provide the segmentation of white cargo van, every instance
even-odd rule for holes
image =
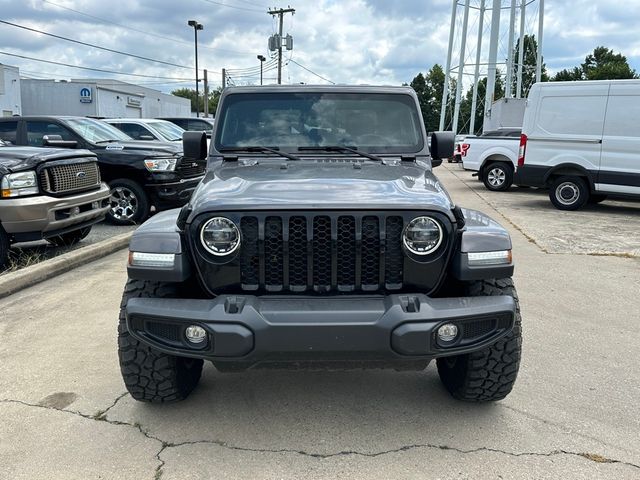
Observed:
[[[529,93],[523,124],[517,170],[520,184],[548,188],[551,201],[558,209],[573,210],[583,207],[587,202],[599,202],[605,200],[608,194],[640,197],[640,80],[613,80],[607,81],[553,82],[534,84]]]

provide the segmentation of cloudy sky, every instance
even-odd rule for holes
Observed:
[[[259,64],[256,54],[268,56],[267,39],[276,29],[276,21],[265,12],[273,3],[259,0],[0,0],[0,20],[25,27],[172,64],[157,63],[72,43],[7,24],[0,24],[0,51],[55,62],[139,75],[122,75],[84,70],[0,54],[0,63],[19,66],[24,76],[59,79],[95,77],[113,78],[156,87],[164,91],[193,84],[193,29],[187,26],[187,20],[196,19],[205,26],[199,34],[199,67],[208,69],[213,84],[220,84],[221,68],[229,68],[236,83],[258,83],[258,77],[245,76],[236,70],[254,68]],[[285,16],[284,31],[294,36],[294,50],[286,53],[287,64],[283,72],[283,82],[324,83],[323,77],[337,83],[397,84],[410,81],[417,72],[426,70],[435,63],[445,64],[452,0],[290,0],[297,13]],[[550,71],[577,65],[595,46],[604,45],[625,54],[633,68],[640,70],[640,0],[580,0],[560,1],[546,0],[543,56]],[[499,58],[506,58],[508,8],[502,11],[503,22]],[[538,0],[534,0],[528,8],[527,30],[537,32],[536,15]],[[477,28],[477,16],[474,12],[469,19],[470,29]],[[269,82],[275,81],[275,70],[264,73]],[[467,55],[472,57],[476,42],[472,40]],[[511,0],[502,0],[503,5],[508,6]],[[491,21],[488,13],[484,24]],[[480,0],[470,0],[473,6]]]

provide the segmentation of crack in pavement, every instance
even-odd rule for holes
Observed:
[[[158,462],[154,475],[154,480],[159,480],[162,476],[166,461],[161,458],[164,451],[170,448],[178,448],[191,445],[211,445],[234,451],[273,454],[292,454],[319,459],[326,459],[338,457],[357,456],[372,458],[419,449],[431,449],[455,452],[463,455],[486,452],[499,454],[514,457],[548,457],[564,455],[578,457],[592,462],[604,464],[618,464],[628,466],[640,470],[640,464],[609,458],[599,454],[584,452],[577,452],[560,449],[547,452],[514,452],[488,447],[479,447],[471,449],[465,449],[445,445],[425,443],[408,445],[392,449],[376,452],[362,452],[354,450],[347,450],[325,454],[293,449],[267,449],[238,446],[219,440],[198,440],[181,442],[177,443],[165,441],[143,429],[141,424],[108,419],[105,414],[116,405],[128,393],[124,393],[115,399],[112,405],[103,411],[90,415],[77,411],[52,407],[13,399],[0,399],[0,403],[12,403],[35,408],[39,408],[72,414],[89,420],[107,423],[113,425],[134,428],[147,438],[158,442],[162,445],[155,457]]]

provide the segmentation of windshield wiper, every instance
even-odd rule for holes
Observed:
[[[107,140],[103,140],[94,142],[95,144],[108,143],[118,142],[121,140],[114,139],[111,139]]]
[[[284,152],[279,151],[279,147],[253,146],[249,146],[245,147],[224,147],[219,150],[221,153],[228,152],[267,152],[274,153],[283,157],[287,158],[291,160],[302,160],[298,157]]]
[[[381,157],[360,151],[355,147],[340,145],[331,145],[327,146],[303,146],[298,148],[299,151],[314,151],[337,152],[349,152],[354,153],[358,155],[372,160],[381,162],[385,161]]]

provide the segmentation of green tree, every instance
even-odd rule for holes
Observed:
[[[419,100],[425,124],[426,130],[429,132],[438,130],[439,126],[441,108],[445,77],[444,71],[439,64],[435,64],[424,76],[421,72],[413,79],[409,85],[415,90]],[[455,80],[449,85],[449,100],[455,92]],[[451,123],[451,116],[449,112],[447,112],[446,124]]]
[[[196,112],[196,93],[195,89],[185,88],[181,88],[171,91],[172,95],[189,99],[191,103],[191,111]],[[213,116],[215,114],[220,96],[222,92],[222,88],[218,88],[209,92],[209,97],[208,101],[209,105],[209,114]],[[204,97],[202,92],[199,97],[199,112],[204,112]]]
[[[473,85],[471,85],[461,100],[457,132],[463,133],[467,133],[470,126],[471,111],[473,95]],[[482,132],[484,117],[484,104],[486,93],[487,77],[483,77],[478,82],[477,103],[475,115],[474,132],[476,134]],[[494,93],[494,101],[504,97],[505,91],[505,82],[499,70],[496,73],[496,81]]]
[[[627,79],[639,78],[636,71],[630,67],[626,57],[620,53],[615,53],[610,49],[603,46],[599,46],[594,49],[594,51],[586,56],[584,63],[571,69],[564,69],[558,72],[552,79],[553,81],[598,80]]]
[[[538,45],[534,35],[525,35],[523,41],[524,48],[523,55],[522,93],[525,98],[530,88],[536,80],[536,72]],[[514,56],[513,79],[511,89],[515,95],[517,87],[518,64],[520,47],[520,40],[518,37],[514,51]],[[541,69],[541,81],[545,82],[550,80],[547,71],[546,66],[543,61]]]

